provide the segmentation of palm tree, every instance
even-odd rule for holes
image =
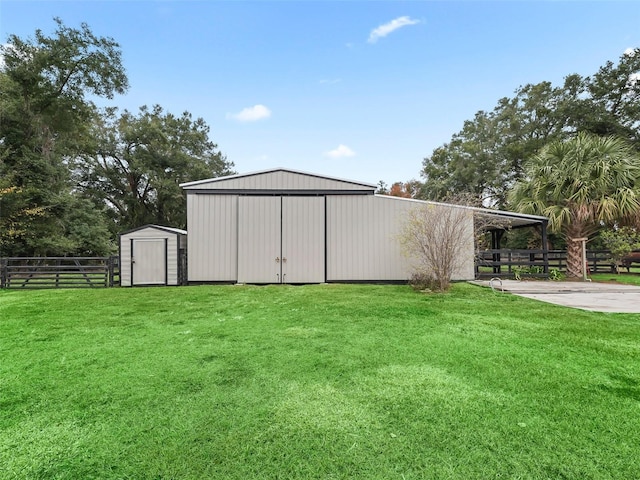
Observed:
[[[535,156],[525,164],[523,180],[519,181],[512,190],[510,199],[515,208],[522,213],[538,214],[548,216],[550,231],[563,234],[567,243],[567,276],[572,277],[582,276],[585,267],[582,260],[581,243],[574,239],[590,237],[606,224],[612,223],[640,212],[640,158],[624,140],[614,137],[600,137],[590,134],[581,133],[567,141],[555,141],[547,145]]]

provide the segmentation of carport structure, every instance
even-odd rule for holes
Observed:
[[[513,276],[513,267],[534,267],[536,273],[530,273],[529,276],[548,277],[549,271],[549,254],[547,237],[548,217],[488,209],[476,209],[475,216],[479,223],[486,225],[486,230],[491,234],[491,248],[477,252],[476,263],[476,278],[491,277],[504,277]],[[500,249],[500,243],[507,230],[530,228],[537,229],[541,240],[541,249]]]

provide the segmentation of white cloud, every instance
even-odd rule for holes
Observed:
[[[323,79],[319,81],[320,84],[333,85],[341,82],[341,79],[339,78],[335,78],[337,79]]]
[[[625,49],[625,51],[623,52],[625,56],[633,57],[636,53],[636,49],[634,48],[628,47],[630,48]]]
[[[331,158],[339,158],[352,157],[356,155],[354,151],[346,145],[340,144],[336,149],[326,152],[325,155]]]
[[[379,26],[371,31],[368,39],[368,43],[375,43],[379,39],[385,37],[394,31],[400,28],[407,26],[414,25],[420,23],[420,21],[412,19],[408,16],[403,16],[395,19],[385,24]]]
[[[243,110],[235,114],[227,114],[227,119],[234,119],[241,122],[252,122],[271,117],[271,110],[263,105],[259,104],[251,107],[244,108]]]

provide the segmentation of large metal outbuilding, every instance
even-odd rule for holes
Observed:
[[[120,234],[120,286],[165,285],[180,285],[186,282],[185,261],[185,252],[187,241],[187,231],[179,229],[155,225],[146,225]]]
[[[408,211],[425,202],[375,194],[375,185],[334,178],[286,169],[276,169],[246,174],[190,182],[181,185],[187,193],[188,257],[188,282],[295,283],[405,281],[413,274],[410,262],[403,253],[398,237]],[[438,208],[459,209],[464,216],[466,234],[457,240],[465,246],[460,268],[454,273],[454,279],[474,279],[473,210],[453,205],[433,204]]]

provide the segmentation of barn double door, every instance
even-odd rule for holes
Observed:
[[[238,283],[320,283],[325,281],[325,203],[323,197],[264,196],[240,196],[238,202]]]

